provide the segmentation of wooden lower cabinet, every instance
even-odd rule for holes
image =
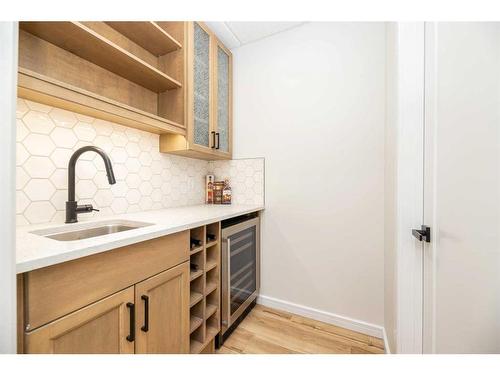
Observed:
[[[29,272],[18,276],[18,353],[93,354],[120,353],[131,354],[168,353],[177,354],[190,353],[190,277],[189,230],[159,238]]]
[[[170,353],[189,353],[189,261],[181,264],[135,285],[135,302],[137,314],[135,352],[139,354]]]
[[[127,303],[134,303],[134,286],[119,292],[48,324],[25,335],[25,349],[27,353],[34,353],[73,354],[80,353],[84,354],[103,353],[113,354],[124,353],[134,353],[134,342],[127,341],[127,337],[130,333],[130,317],[131,309],[127,307]]]
[[[147,279],[130,287],[45,325],[25,335],[25,353],[64,354],[154,354],[167,353],[178,354],[189,353],[189,261],[181,264]]]

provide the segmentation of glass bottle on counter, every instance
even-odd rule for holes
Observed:
[[[213,204],[214,202],[214,176],[212,175],[207,175],[206,194],[206,203],[209,204]]]

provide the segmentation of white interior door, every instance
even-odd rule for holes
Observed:
[[[500,353],[500,220],[500,23],[437,23],[426,25],[426,71],[424,210],[425,223],[432,228],[432,241],[424,246],[424,353]]]

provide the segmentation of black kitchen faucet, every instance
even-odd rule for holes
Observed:
[[[107,154],[100,148],[93,146],[85,146],[74,152],[69,161],[68,170],[68,200],[66,203],[66,219],[65,223],[77,223],[77,214],[96,211],[91,204],[83,205],[78,205],[75,199],[75,169],[77,160],[84,152],[93,151],[100,155],[103,159],[109,184],[114,185],[116,182],[111,161]]]

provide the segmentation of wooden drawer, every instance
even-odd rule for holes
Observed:
[[[134,286],[121,291],[43,326],[25,335],[26,349],[27,354],[37,353],[42,354],[134,354],[134,342],[129,342],[126,338],[130,333],[130,311],[126,303],[134,303]]]
[[[28,331],[36,328],[121,290],[181,263],[189,260],[189,231],[185,231],[174,234],[124,247],[98,254],[36,270],[24,274],[25,298],[25,326]]]

